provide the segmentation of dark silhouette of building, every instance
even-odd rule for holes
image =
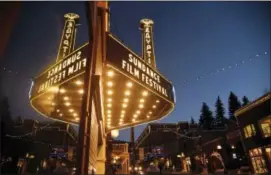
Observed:
[[[153,148],[158,147],[163,150],[160,154],[161,157],[167,158],[172,162],[172,166],[174,165],[176,171],[188,172],[195,171],[215,171],[219,169],[234,169],[238,168],[242,165],[241,161],[244,155],[243,148],[240,139],[240,133],[235,121],[229,120],[225,120],[226,127],[224,128],[209,130],[204,130],[196,124],[191,124],[187,122],[154,124],[149,124],[145,129],[136,142],[138,148],[144,148],[146,158],[148,154],[154,156],[151,153]]]
[[[254,173],[271,173],[271,115],[270,104],[271,94],[270,92],[236,111],[235,115],[240,128],[242,138],[242,142],[249,160],[250,166]]]
[[[18,117],[14,123],[15,123],[13,135],[6,135],[8,147],[5,147],[4,157],[12,157],[13,165],[8,166],[10,167],[5,166],[5,173],[19,173],[26,172],[34,173],[41,169],[55,164],[57,159],[62,159],[65,163],[71,167],[74,167],[75,157],[74,152],[76,144],[77,139],[77,135],[73,127],[69,124],[57,122],[39,122],[35,120],[29,119],[25,119],[25,120],[20,117]]]

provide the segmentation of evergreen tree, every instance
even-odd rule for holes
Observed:
[[[216,121],[219,126],[224,126],[225,114],[225,110],[223,106],[223,104],[219,96],[218,96],[217,100],[215,104],[216,109],[215,113],[215,117]]]
[[[249,102],[248,98],[245,96],[243,96],[242,101],[242,106],[246,106]]]
[[[206,103],[203,103],[201,111],[201,113],[199,121],[200,126],[204,129],[209,130],[211,129],[212,124],[213,120],[213,116],[211,111],[209,107]]]
[[[229,119],[233,120],[237,120],[236,119],[234,115],[234,112],[241,107],[241,105],[240,101],[239,101],[237,96],[232,92],[230,92],[229,98],[228,101],[229,106],[228,104],[229,110]]]
[[[190,124],[195,124],[195,121],[193,117],[191,117]]]

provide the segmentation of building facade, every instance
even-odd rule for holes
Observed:
[[[240,138],[240,133],[238,128],[236,122],[229,120],[225,120],[226,127],[224,128],[209,130],[204,130],[196,124],[190,124],[187,122],[181,122],[174,124],[149,124],[138,139],[137,144],[137,148],[144,148],[146,153],[145,156],[148,161],[148,155],[154,156],[153,149],[159,147],[160,153],[155,156],[159,155],[169,161],[169,169],[181,172],[204,172],[224,171],[228,169],[237,169],[244,164],[246,164],[244,157],[244,153]]]
[[[254,173],[271,173],[271,112],[270,107],[271,103],[270,102],[271,94],[270,92],[236,111],[235,114],[237,120],[240,128],[243,146],[244,144],[245,151],[249,160],[250,166]]]
[[[75,165],[75,154],[77,138],[77,134],[74,128],[70,124],[58,122],[38,122],[37,120],[27,119],[24,120],[20,118],[18,118],[15,123],[14,130],[14,134],[20,137],[16,138],[11,138],[11,142],[15,144],[20,144],[20,151],[15,151],[14,156],[18,156],[18,161],[17,165],[18,173],[30,172],[34,173],[43,169],[49,169],[54,167],[57,159],[62,159],[68,168],[72,169]],[[12,152],[17,149],[18,149],[18,145],[13,145],[9,151]]]

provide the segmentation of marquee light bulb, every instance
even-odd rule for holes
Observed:
[[[150,112],[149,110],[149,114],[152,114],[151,110]]]
[[[84,83],[82,81],[78,80],[74,83],[77,85],[82,85]]]
[[[78,92],[81,94],[85,93],[84,92],[83,88],[82,90],[81,88]]]
[[[141,104],[140,103],[139,108],[143,108],[144,106],[145,105]]]
[[[55,103],[53,101],[52,105],[55,106]]]
[[[140,103],[142,103],[146,101],[144,99],[140,99]]]
[[[124,123],[120,122],[119,121],[119,125],[122,125]]]
[[[69,109],[69,112],[73,112],[74,110],[73,109]]]
[[[156,108],[156,105],[153,105],[152,108]]]
[[[137,119],[132,119],[132,122],[135,122],[136,120]]]
[[[111,114],[111,110],[107,110],[107,113],[110,114]]]
[[[128,82],[127,85],[127,87],[132,87],[133,86],[132,82]]]
[[[72,105],[68,102],[65,103],[66,106],[69,106]]]
[[[121,113],[124,114],[125,112],[125,110],[121,110]]]
[[[142,95],[145,96],[149,95],[148,94],[148,92],[147,91],[143,91]]]
[[[125,108],[127,107],[127,104],[123,103],[125,104],[122,104],[122,107]]]
[[[62,88],[62,89],[59,90],[60,93],[65,93],[66,91],[66,90]]]
[[[60,112],[59,108],[58,110],[57,108],[57,112]]]
[[[125,91],[125,95],[128,96],[130,95],[130,91],[126,90],[128,91]]]
[[[77,117],[74,119],[77,121],[80,119]]]
[[[138,114],[140,114],[140,111],[138,110],[135,112]]]
[[[59,88],[57,87],[51,87],[50,90],[51,92],[55,92],[55,93],[59,91]]]
[[[147,114],[147,118],[150,118],[149,114],[148,116]]]
[[[123,114],[119,117],[123,118],[124,116],[124,114]]]
[[[107,100],[108,102],[112,102],[112,98],[108,98]]]
[[[113,91],[112,90],[108,90],[107,93],[108,95],[112,95],[113,93]]]
[[[114,74],[115,73],[111,70],[107,72],[107,75],[110,77],[112,77]]]
[[[136,118],[139,116],[136,114],[134,114],[133,117]]]
[[[69,100],[69,99],[66,95],[63,99],[66,101]]]
[[[159,103],[161,101],[157,100],[156,99],[156,103]]]
[[[130,100],[128,98],[124,98],[124,102],[128,102]]]
[[[74,118],[75,117],[79,115],[76,113],[73,114]]]
[[[109,81],[108,83],[107,81],[107,85],[108,87],[112,87],[113,86],[113,82],[111,81]]]
[[[107,107],[111,108],[112,106],[112,104],[107,104]]]
[[[63,116],[63,114],[61,113],[58,115]]]

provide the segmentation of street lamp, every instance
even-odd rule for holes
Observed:
[[[119,135],[119,130],[112,130],[111,133],[112,138],[117,138]]]

